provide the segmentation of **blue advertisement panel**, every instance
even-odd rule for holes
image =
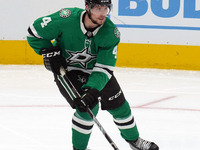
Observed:
[[[139,43],[145,42],[159,43],[166,44],[164,43],[179,44],[184,44],[199,45],[195,38],[200,35],[200,0],[114,0],[113,2],[114,4],[113,11],[110,16],[111,20],[113,20],[118,27],[125,33],[129,33],[127,37],[123,36],[124,42],[133,42],[134,37],[130,37],[129,35],[141,35],[137,37],[140,37],[144,39],[143,42],[140,38]],[[149,40],[140,34],[144,34],[144,30],[146,36],[148,33]],[[155,34],[159,37],[158,41],[156,42]],[[178,38],[176,34],[181,35]],[[125,31],[129,29],[129,32]],[[183,40],[177,40],[182,38]],[[150,35],[155,35],[151,37]],[[190,39],[187,37],[190,36]],[[183,39],[183,35],[185,38]],[[163,39],[163,41],[160,40]]]

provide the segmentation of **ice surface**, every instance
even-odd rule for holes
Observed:
[[[74,112],[59,92],[53,80],[53,75],[42,66],[28,65],[14,66],[16,65],[0,65],[0,150],[71,150],[71,117]],[[156,142],[159,146],[161,150],[199,150],[200,136],[200,71],[194,71],[167,70],[149,69],[121,68],[115,68],[115,75],[119,82],[132,109],[140,134],[142,138]],[[100,122],[110,136],[117,145],[120,150],[130,150],[128,144],[121,138],[118,130],[112,120],[112,117],[105,111],[100,111],[97,117]],[[89,144],[89,148],[96,150],[109,150],[113,149],[99,130],[95,124]]]

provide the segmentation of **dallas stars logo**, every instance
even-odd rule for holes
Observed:
[[[83,49],[82,51],[78,52],[74,52],[66,50],[66,51],[70,56],[67,60],[69,65],[74,64],[80,64],[83,68],[87,68],[87,64],[93,60],[96,59],[96,55],[91,54],[88,52],[88,48]]]

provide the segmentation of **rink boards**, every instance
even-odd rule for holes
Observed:
[[[122,67],[126,67],[149,68],[172,69],[196,70],[200,70],[200,63],[199,59],[200,53],[199,46],[195,46],[173,45],[151,44],[142,44],[124,43],[120,43],[117,56],[118,58],[117,62],[117,66]],[[41,56],[36,54],[33,49],[31,49],[26,40],[20,40],[22,41],[15,40],[4,40],[0,42],[1,51],[0,60],[0,64],[43,64],[43,60]]]
[[[118,57],[117,66],[122,67],[156,68],[173,69],[200,70],[200,44],[199,40],[200,30],[200,0],[131,0],[113,0],[113,8],[110,15],[108,16],[114,23],[118,27],[121,34],[121,42],[119,46],[117,57]],[[20,0],[22,1],[17,0],[10,3],[9,1],[5,1],[5,5],[0,5],[1,14],[0,18],[3,20],[0,24],[0,64],[42,64],[42,58],[31,49],[27,43],[26,38],[28,26],[37,18],[43,16],[53,13],[64,7],[79,7],[84,8],[84,0],[61,0],[59,3],[52,0],[49,0],[48,6],[45,1],[36,0],[32,1]],[[13,15],[13,11],[7,11],[10,10],[16,10]],[[28,7],[20,7],[23,5]]]

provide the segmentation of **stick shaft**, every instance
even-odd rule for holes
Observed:
[[[115,150],[119,150],[119,149],[107,133],[103,127],[97,119],[93,113],[90,109],[91,108],[86,107],[87,112],[92,119],[96,124],[105,137],[114,149]],[[61,75],[61,76],[68,84],[78,99],[78,97],[81,97],[77,90],[76,89],[67,76],[66,73],[65,69],[61,67],[60,71]]]

